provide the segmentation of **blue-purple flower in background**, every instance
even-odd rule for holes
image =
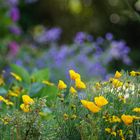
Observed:
[[[57,42],[60,38],[62,31],[61,29],[57,27],[49,29],[47,29],[43,27],[42,26],[40,32],[37,32],[37,35],[36,33],[34,37],[35,41],[37,41],[38,43],[47,44],[45,43],[50,43]]]
[[[12,7],[9,12],[11,19],[15,22],[17,22],[18,21],[20,17],[20,13],[18,8],[16,7]]]
[[[93,36],[90,35],[84,32],[78,32],[75,37],[74,40],[75,43],[80,44],[84,43],[86,41],[92,42],[93,40]]]

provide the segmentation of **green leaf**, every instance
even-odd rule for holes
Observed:
[[[29,92],[29,93],[31,97],[36,97],[40,98],[41,96],[41,92],[42,94],[41,90],[42,90],[44,85],[41,83],[35,82],[37,83],[33,83],[31,86],[31,88]]]
[[[41,97],[42,97],[46,96],[47,98],[47,100],[54,100],[57,96],[58,90],[56,86],[48,86],[46,84],[42,90],[42,92]]]
[[[12,72],[13,72],[21,77],[24,83],[25,82],[26,84],[30,84],[30,76],[28,72],[23,68],[14,64],[11,64],[11,68]]]
[[[48,80],[49,78],[49,70],[47,68],[42,70],[37,71],[32,74],[31,78],[37,82],[42,82],[44,80]]]

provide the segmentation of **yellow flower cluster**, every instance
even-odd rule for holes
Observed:
[[[86,108],[92,112],[95,113],[99,112],[101,109],[101,107],[107,104],[108,104],[108,103],[107,99],[102,96],[98,96],[100,97],[95,97],[94,100],[94,102],[89,101],[85,100],[81,100],[81,102],[85,108]]]
[[[123,86],[123,82],[119,81],[119,80],[114,78],[110,78],[110,81],[115,88],[118,88]]]
[[[110,128],[105,128],[105,131],[109,133],[113,136],[116,136],[117,134],[115,131]]]
[[[112,115],[114,116],[103,116],[103,117],[105,120],[106,121],[110,123],[114,123],[121,122],[121,120],[118,116]]]
[[[14,105],[13,102],[10,101],[6,99],[1,96],[0,97],[0,101],[2,101],[7,105]]]
[[[8,92],[8,95],[11,96],[18,97],[21,91],[21,88],[19,87],[13,87],[11,91],[10,89]]]
[[[134,112],[140,113],[140,108],[134,108],[133,111]]]
[[[20,108],[25,112],[29,112],[30,110],[30,105],[34,104],[34,100],[31,98],[29,97],[31,96],[25,95],[22,96],[23,104],[20,105]]]
[[[140,76],[140,72],[132,71],[130,72],[130,76]]]
[[[124,137],[122,129],[120,129],[115,132],[116,131],[110,128],[105,128],[105,131],[113,136],[117,136],[118,133],[118,136],[122,139],[120,140],[125,140],[125,137]]]
[[[79,73],[77,73],[73,70],[69,70],[69,74],[72,81],[73,79],[75,82],[75,87],[71,86],[69,92],[70,90],[70,94],[71,92],[74,96],[77,92],[78,91],[74,88],[81,89],[85,89],[86,87],[85,83],[81,80],[81,77]],[[67,88],[67,86],[65,82],[61,80],[60,79],[57,86],[59,90],[63,90]]]
[[[86,87],[85,83],[81,80],[81,78],[80,74],[76,72],[73,70],[69,70],[69,74],[71,79],[75,81],[75,87],[79,89],[85,89]]]

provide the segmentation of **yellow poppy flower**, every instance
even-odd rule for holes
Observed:
[[[22,81],[22,78],[18,75],[12,72],[10,74],[18,81]]]
[[[86,87],[85,83],[81,81],[82,80],[78,78],[75,80],[75,84],[76,88],[81,89],[85,89]]]
[[[116,71],[114,78],[119,79],[122,75],[119,71]]]
[[[133,123],[133,118],[134,120],[133,116],[123,114],[121,117],[122,121],[127,125],[129,125]]]
[[[91,112],[96,113],[100,111],[101,109],[101,108],[97,106],[92,102],[88,101],[87,103],[87,107]]]
[[[74,70],[69,70],[69,74],[71,79],[74,80],[78,79],[76,78],[80,79],[80,74],[75,72]]]
[[[58,87],[58,89],[62,90],[67,88],[67,85],[61,80],[59,80]]]
[[[71,92],[74,96],[77,92],[76,89],[74,87],[70,87],[70,94]]]
[[[21,104],[20,107],[24,112],[29,112],[30,110],[29,105]]]
[[[111,78],[110,81],[111,81],[113,86],[116,88],[120,87],[124,84],[122,82],[117,79]]]
[[[108,104],[108,103],[107,99],[102,96],[98,96],[100,97],[96,97],[94,98],[95,104],[99,107],[101,107],[107,104]]]
[[[87,108],[87,105],[88,101],[86,100],[81,100],[82,105],[86,108]]]
[[[31,97],[27,95],[23,95],[22,98],[23,101],[25,105],[33,104],[34,102],[35,101],[31,98],[29,98]]]

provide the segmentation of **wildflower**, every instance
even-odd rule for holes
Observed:
[[[107,98],[106,100],[103,96],[98,96],[100,97],[96,97],[94,98],[95,104],[99,107],[101,107],[107,104],[108,104]]]
[[[111,129],[109,128],[105,128],[105,131],[109,133],[111,132]]]
[[[5,125],[6,125],[12,120],[10,118],[6,116],[6,117],[0,119],[4,124]]]
[[[71,92],[74,96],[77,92],[76,89],[74,87],[70,87],[70,94]]]
[[[98,82],[95,84],[95,88],[98,90],[101,88],[101,84]]]
[[[136,72],[135,71],[131,71],[130,74],[130,76],[136,76]]]
[[[80,79],[80,74],[75,72],[74,70],[69,70],[69,74],[71,79],[74,80],[78,79],[76,78]]]
[[[118,95],[119,100],[123,102],[124,103],[126,103],[126,98],[124,96],[120,95],[119,97]]]
[[[124,84],[122,82],[117,79],[111,78],[110,81],[111,81],[113,86],[116,88],[120,87]]]
[[[133,116],[123,114],[121,117],[122,121],[127,125],[131,125],[134,119]]]
[[[134,120],[140,120],[140,117],[134,116],[132,116]]]
[[[81,102],[85,108],[86,108],[92,112],[95,113],[99,112],[101,109],[101,108],[97,106],[92,102],[84,100],[81,100]]]
[[[22,78],[18,75],[12,72],[10,74],[18,81],[22,81]]]
[[[119,79],[122,75],[120,72],[116,71],[114,78]]]
[[[30,110],[29,105],[21,104],[20,107],[24,112],[29,112]]]
[[[112,134],[110,135],[116,136],[116,132],[114,131],[110,133]]]
[[[101,108],[97,106],[92,102],[88,102],[87,105],[87,107],[91,112],[96,113],[100,111],[101,109]]]
[[[10,101],[6,99],[1,96],[0,97],[0,101],[2,101],[7,105],[14,105],[13,102]]]
[[[76,110],[76,105],[72,104],[71,107],[71,109]]]
[[[50,86],[54,86],[54,83],[52,83],[46,80],[42,81],[42,83]]]
[[[130,72],[130,76],[139,76],[140,74],[140,72],[132,71]]]
[[[116,132],[114,131],[110,128],[105,128],[105,130],[106,132],[112,134],[110,135],[116,136]]]
[[[71,117],[72,120],[75,120],[77,117],[74,113]]]
[[[4,102],[7,104],[5,105],[9,105],[13,106],[14,104],[14,103],[10,101],[5,99]]]
[[[88,101],[86,100],[81,100],[82,105],[86,108],[87,108],[87,105]]]
[[[65,113],[63,116],[64,118],[64,120],[68,120],[69,117],[68,114]]]
[[[67,85],[61,80],[59,80],[58,87],[58,89],[62,90],[67,88]]]
[[[117,131],[119,136],[121,137],[121,140],[125,140],[122,129],[121,129]]]
[[[16,97],[18,97],[18,94],[10,90],[9,89],[8,95]]]
[[[140,113],[140,108],[134,108],[133,111],[134,112]]]
[[[121,119],[117,116],[113,115],[111,118],[110,122],[112,123],[121,122]]]
[[[3,101],[4,99],[1,95],[0,97],[0,101]]]
[[[75,80],[75,84],[76,88],[81,89],[85,89],[86,87],[85,83],[81,81],[82,80],[78,78]]]
[[[29,105],[34,103],[34,100],[27,95],[24,95],[23,94],[22,99],[25,105]]]

